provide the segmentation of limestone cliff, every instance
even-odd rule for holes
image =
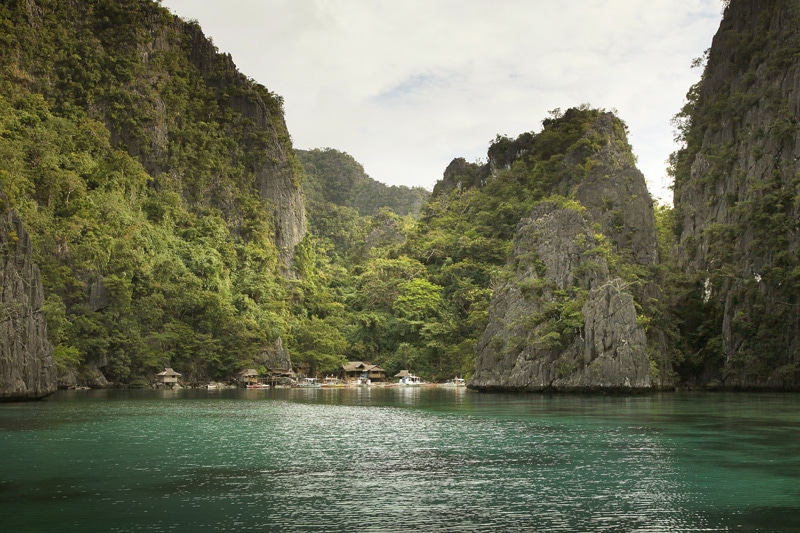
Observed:
[[[286,335],[289,302],[284,293],[287,278],[295,277],[294,250],[307,231],[301,173],[285,123],[282,98],[240,72],[229,55],[218,50],[196,22],[180,20],[154,0],[73,1],[27,0],[0,3],[2,53],[0,57],[0,126],[3,155],[0,164],[0,183],[30,232],[47,297],[47,311],[59,370],[66,370],[62,385],[87,384],[91,386],[141,384],[155,371],[171,365],[188,376],[223,378]]]
[[[152,178],[153,189],[179,191],[185,202],[203,214],[210,209],[221,211],[232,231],[246,234],[249,214],[242,197],[255,190],[264,200],[263,208],[270,210],[274,242],[290,275],[294,249],[307,232],[300,172],[285,122],[282,98],[240,72],[229,54],[221,53],[195,22],[181,20],[155,2],[139,0],[94,3],[29,0],[23,4],[6,8],[16,34],[10,42],[18,49],[9,51],[10,70],[26,72],[25,78],[31,89],[55,100],[86,109],[85,113],[107,126],[113,145],[122,147],[142,164]],[[68,53],[60,48],[64,46],[76,48]]]
[[[469,385],[474,388],[489,390],[622,390],[645,389],[651,386],[645,332],[637,323],[634,301],[626,282],[610,274],[606,259],[599,250],[602,237],[594,233],[589,219],[583,210],[547,202],[539,205],[530,216],[519,223],[512,257],[513,271],[508,281],[495,288],[488,326],[477,347],[476,371]]]
[[[686,147],[673,156],[674,193],[681,266],[693,276],[692,307],[698,315],[686,324],[687,352],[701,354],[703,359],[695,364],[704,370],[694,377],[702,383],[710,380],[729,388],[795,388],[800,386],[800,207],[800,135],[800,9],[797,2],[786,0],[731,0],[711,47],[701,81],[689,92],[687,105],[678,117]]]
[[[240,147],[229,154],[235,164],[244,166],[244,182],[239,186],[254,186],[273,207],[274,237],[282,261],[291,276],[295,248],[307,231],[304,201],[298,168],[284,118],[282,99],[239,72],[230,55],[219,52],[197,24],[170,17],[155,11],[150,23],[151,39],[138,41],[137,46],[145,71],[142,75],[127,82],[132,93],[147,95],[145,105],[153,110],[152,119],[145,125],[150,135],[131,135],[125,122],[111,122],[111,131],[118,131],[130,150],[138,155],[154,176],[163,170],[173,174],[197,170],[170,163],[170,143],[181,143],[180,121],[168,122],[162,118],[183,113],[180,102],[173,102],[166,96],[148,86],[152,81],[161,80],[171,73],[163,70],[162,62],[154,60],[170,54],[181,54],[207,87],[215,93],[213,118]],[[211,180],[204,188],[190,187],[192,200],[213,205],[221,209],[233,225],[246,224],[245,217],[237,204],[235,192],[222,180]]]
[[[669,384],[670,365],[664,357],[650,362],[648,343],[656,352],[665,343],[654,327],[649,340],[640,315],[648,310],[649,300],[659,293],[648,272],[657,263],[655,225],[652,203],[642,175],[635,167],[623,124],[610,113],[588,114],[584,111],[571,110],[546,126],[544,133],[520,140],[490,154],[490,164],[510,168],[528,151],[542,151],[541,143],[548,142],[548,127],[570,130],[583,119],[581,113],[593,118],[571,146],[561,146],[562,154],[545,152],[551,165],[549,175],[539,181],[548,184],[545,193],[562,199],[541,202],[517,225],[513,251],[502,282],[495,285],[489,315],[489,323],[476,348],[476,370],[468,386],[483,390],[642,390]]]
[[[287,349],[283,346],[282,339],[278,338],[273,345],[261,351],[258,356],[255,362],[258,365],[264,365],[268,370],[277,371],[291,372],[292,368],[292,364],[290,355]]]
[[[56,390],[56,369],[53,359],[53,350],[47,338],[46,320],[42,312],[43,294],[39,270],[32,260],[30,239],[15,211],[9,207],[8,198],[0,189],[0,400],[25,400],[45,397]]]
[[[233,123],[228,127],[231,131],[240,133],[243,152],[243,162],[252,174],[253,182],[262,196],[274,205],[275,242],[287,271],[291,276],[294,257],[294,250],[306,234],[307,227],[304,201],[299,172],[284,117],[281,97],[271,93],[238,71],[229,54],[220,54],[215,47],[196,25],[175,19],[174,24],[191,44],[189,59],[198,69],[206,83],[217,90],[220,107],[232,110],[234,114]],[[228,212],[236,209],[231,201]]]

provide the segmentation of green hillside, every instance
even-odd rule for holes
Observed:
[[[296,154],[306,173],[304,187],[307,202],[330,202],[337,205],[356,209],[362,217],[376,214],[381,208],[386,208],[401,216],[418,213],[430,193],[421,187],[388,186],[373,179],[366,174],[361,164],[347,154],[331,148],[308,150],[297,150]]]

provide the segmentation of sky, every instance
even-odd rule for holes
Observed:
[[[284,99],[286,121],[295,149],[332,148],[349,154],[363,165],[368,176],[387,184],[432,188],[452,159],[460,156],[471,162],[484,162],[490,142],[499,134],[515,138],[526,131],[538,132],[549,111],[587,104],[614,112],[629,126],[629,139],[653,197],[662,203],[671,203],[666,160],[676,147],[671,119],[683,106],[688,88],[699,80],[701,70],[690,66],[710,45],[721,19],[721,0],[164,0],[160,3],[185,20],[196,20],[221,52],[230,53],[239,70]]]

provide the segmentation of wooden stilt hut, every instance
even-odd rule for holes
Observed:
[[[178,379],[183,375],[173,370],[171,367],[167,367],[164,371],[157,374],[160,383],[170,388],[175,387],[178,383]]]
[[[239,374],[239,381],[241,385],[253,385],[259,383],[259,374],[257,370],[253,369],[244,369]]]

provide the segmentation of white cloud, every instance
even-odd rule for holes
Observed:
[[[565,0],[560,2],[531,0],[162,0],[162,4],[184,19],[196,19],[222,52],[230,52],[241,71],[284,97],[287,123],[296,148],[332,147],[352,154],[373,178],[386,183],[432,187],[452,158],[481,159],[496,133],[511,135],[538,130],[549,109],[586,104],[616,110],[629,126],[631,143],[653,194],[668,201],[666,159],[674,149],[671,118],[681,107],[687,90],[701,73],[690,69],[690,62],[708,47],[720,21],[720,0]]]

